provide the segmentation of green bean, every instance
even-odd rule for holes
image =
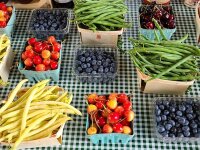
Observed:
[[[155,25],[158,29],[160,33],[161,37],[162,35],[163,40],[169,41],[168,40],[164,34],[160,26],[157,21],[153,18],[154,19],[152,19]]]

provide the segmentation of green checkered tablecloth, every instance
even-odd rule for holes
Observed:
[[[184,149],[196,150],[200,149],[200,144],[194,143],[186,144],[180,143],[172,144],[168,144],[160,142],[154,138],[152,121],[151,117],[152,113],[152,101],[154,97],[163,96],[171,96],[169,95],[143,94],[140,90],[137,81],[136,71],[135,68],[127,55],[119,54],[119,74],[113,83],[105,84],[83,84],[76,81],[72,73],[72,65],[75,46],[80,43],[80,38],[76,27],[73,23],[70,28],[70,32],[66,40],[63,44],[63,51],[60,76],[59,82],[51,82],[52,85],[56,84],[74,93],[74,98],[72,104],[83,113],[83,117],[75,116],[73,121],[66,123],[63,134],[63,142],[61,146],[49,148],[39,148],[42,149],[55,150],[68,149],[103,149],[117,150],[140,149],[144,150],[155,149],[169,149],[186,150]],[[134,106],[134,110],[136,114],[135,124],[134,126],[135,136],[127,145],[117,144],[105,144],[93,145],[87,138],[85,133],[86,115],[86,104],[84,99],[84,95],[92,92],[96,92],[100,94],[104,94],[112,92],[118,92],[133,93],[134,97],[132,101]],[[176,14],[177,26],[177,30],[174,36],[175,39],[180,37],[187,33],[189,34],[188,43],[194,44],[196,35],[194,21],[195,14],[193,9],[185,7],[182,0],[172,0],[172,4],[174,7]],[[30,35],[26,32],[27,25],[31,12],[32,11],[22,10],[17,10],[17,20],[13,38],[12,41],[12,46],[16,54],[14,62],[18,62],[22,50],[25,42]],[[133,27],[125,31],[123,35],[123,47],[126,51],[131,48],[131,44],[127,41],[129,37],[138,37],[138,9],[142,0],[127,0],[127,4],[129,8],[129,11],[126,17],[128,21],[133,22]],[[9,80],[12,84],[10,86],[0,89],[0,95],[1,99],[4,99],[10,90],[17,85],[18,82],[25,77],[18,72],[16,64],[10,74]],[[200,82],[195,82],[190,92],[185,95],[191,97],[200,95]],[[34,85],[34,83],[29,82],[26,86]],[[0,146],[0,150],[8,148]]]

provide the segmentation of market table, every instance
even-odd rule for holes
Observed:
[[[186,144],[180,143],[172,144],[174,143],[167,144],[159,141],[154,137],[152,119],[152,103],[154,97],[163,96],[171,96],[169,95],[145,94],[140,91],[135,68],[130,60],[129,56],[120,53],[119,58],[119,70],[117,78],[113,83],[105,84],[83,84],[74,79],[72,71],[72,65],[75,47],[80,43],[79,33],[77,31],[76,25],[72,24],[70,28],[70,32],[66,40],[63,44],[63,49],[61,69],[59,82],[51,82],[52,86],[56,84],[74,93],[74,98],[72,104],[83,113],[82,117],[78,116],[74,117],[74,121],[67,122],[64,129],[62,146],[50,148],[40,148],[43,149],[112,149],[177,149],[179,150],[184,149],[200,149],[200,144],[194,143]],[[133,103],[133,108],[136,114],[136,117],[134,127],[135,136],[127,145],[119,144],[104,144],[94,145],[87,139],[85,126],[86,122],[86,104],[84,99],[84,95],[94,92],[101,94],[105,94],[113,92],[122,92],[134,94]],[[12,46],[16,54],[15,59],[13,64],[14,66],[10,74],[9,81],[11,84],[7,87],[0,89],[0,95],[1,99],[5,98],[9,91],[15,87],[19,81],[24,78],[17,69],[16,62],[19,61],[21,51],[23,50],[24,44],[27,38],[31,36],[26,31],[27,25],[31,11],[23,10],[17,10],[17,16],[16,25],[12,41]],[[185,7],[182,0],[174,0],[172,3],[176,13],[176,18],[177,30],[173,37],[175,39],[181,37],[188,32],[189,36],[187,42],[191,44],[195,44],[196,36],[194,21],[195,13],[193,9]],[[127,50],[132,47],[128,39],[130,37],[138,37],[138,9],[142,0],[135,0],[133,1],[127,0],[127,4],[129,8],[129,12],[126,17],[128,22],[133,22],[133,27],[125,31],[123,35],[123,49]],[[190,91],[185,96],[196,96],[200,95],[200,82],[195,82]],[[25,85],[28,86],[35,84],[30,82]],[[7,149],[7,147],[0,146],[0,149]]]

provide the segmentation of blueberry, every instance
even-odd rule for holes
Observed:
[[[87,63],[87,66],[88,68],[92,66],[91,65],[90,63]]]
[[[177,128],[181,126],[181,124],[179,123],[177,123],[176,122],[175,127],[177,127]]]
[[[182,133],[183,132],[181,127],[176,127],[177,131],[177,133]]]
[[[93,68],[94,71],[97,71],[98,70],[98,66],[96,65],[94,65]]]
[[[171,106],[170,105],[169,109],[171,112],[175,112],[176,111],[175,107]]]
[[[92,72],[92,68],[87,68],[86,71],[87,73],[91,73]]]
[[[82,62],[77,60],[76,63],[76,64],[81,65],[82,63]]]
[[[106,67],[109,65],[107,62],[103,62],[103,66]]]
[[[164,115],[168,115],[170,112],[168,110],[164,110]]]
[[[195,137],[200,138],[200,132],[199,132],[195,134]]]
[[[185,137],[189,137],[190,136],[190,132],[188,131],[184,131],[183,133]]]
[[[109,71],[108,67],[107,69],[106,67],[104,70],[105,73],[108,73]]]
[[[111,67],[115,67],[116,65],[116,63],[111,63],[110,65]]]
[[[176,127],[172,127],[170,130],[170,132],[175,134],[177,131]]]
[[[166,115],[162,115],[161,117],[162,121],[168,120],[167,119]]]
[[[175,124],[176,124],[174,120],[170,120],[167,122],[173,126],[175,126]]]
[[[161,110],[160,109],[156,109],[155,113],[156,113],[157,116],[161,114]]]
[[[186,122],[182,125],[189,125],[189,121],[187,120],[184,121]]]
[[[179,123],[183,125],[185,124],[186,119],[183,117],[179,117],[178,120]]]
[[[84,69],[87,68],[87,65],[83,63],[82,65],[81,63],[81,67]]]
[[[85,55],[87,57],[91,54],[87,53],[89,52],[85,52],[84,56]]]
[[[103,57],[100,55],[98,56],[97,57],[98,60],[102,60]]]
[[[86,60],[86,62],[90,62],[91,58],[92,57],[87,57]]]
[[[194,118],[192,114],[186,114],[188,120],[192,120]]]
[[[177,137],[184,137],[183,133],[179,133],[178,132]]]
[[[85,62],[86,58],[85,60],[85,57],[82,57],[80,58],[81,62]]]
[[[175,118],[176,117],[175,113],[170,113],[170,115],[168,115],[172,118]]]
[[[39,27],[39,25],[40,24],[36,23],[35,22],[34,27]]]
[[[103,73],[104,71],[104,69],[103,68],[99,68],[98,71],[99,73]]]
[[[164,126],[160,125],[158,127],[158,132],[161,133],[165,131],[165,130]]]
[[[186,109],[184,105],[180,105],[179,104],[178,109],[183,112],[183,111],[187,110]]]
[[[161,117],[159,116],[157,116],[156,119],[157,122],[160,122],[161,121]]]
[[[182,131],[190,131],[190,130],[189,126],[183,126],[182,129]]]
[[[193,112],[192,107],[190,107],[186,109],[186,113],[188,113],[192,114]]]
[[[96,60],[92,60],[92,65],[96,65],[97,63],[97,61]]]
[[[53,27],[57,27],[57,23],[52,23],[51,27],[52,26]]]
[[[166,109],[165,108],[165,106],[163,105],[159,105],[159,108],[162,110]]]
[[[100,65],[103,63],[101,61],[97,61],[97,65],[101,66]]]
[[[181,111],[176,111],[176,115],[178,116],[182,116],[183,115]]]
[[[196,128],[192,130],[193,134],[199,133],[198,132],[197,128]]]
[[[108,57],[106,60],[107,63],[110,63],[111,61]]]
[[[191,128],[195,129],[199,126],[194,122],[192,122],[190,125]]]
[[[157,101],[156,102],[156,103],[158,106],[163,104],[163,101],[159,100]]]
[[[170,130],[172,127],[172,125],[168,123],[165,125],[165,128],[166,130]]]
[[[109,67],[111,68],[109,69],[111,73],[114,73],[114,68],[113,67]]]
[[[168,131],[163,131],[165,132],[159,133],[164,137],[168,137]]]
[[[82,69],[81,67],[76,68],[78,69],[79,73],[83,70]]]
[[[169,133],[169,137],[174,138],[175,136],[175,134],[171,133]]]
[[[189,99],[188,99],[184,102],[187,104],[192,105],[193,103],[193,101]]]
[[[163,103],[163,105],[168,106],[170,102],[168,100],[164,100]]]
[[[92,73],[94,76],[97,72],[96,71],[92,71]]]

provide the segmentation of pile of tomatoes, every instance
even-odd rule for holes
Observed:
[[[9,20],[12,14],[12,11],[14,9],[10,6],[5,6],[7,5],[2,2],[0,2],[0,28],[2,28],[6,27]]]
[[[131,123],[134,119],[134,113],[132,110],[132,104],[130,101],[129,97],[124,93],[119,93],[121,94],[115,93],[111,93],[111,94],[107,96],[103,95],[98,95],[94,93],[87,96],[87,100],[88,104],[87,111],[90,117],[90,125],[87,131],[88,134],[90,135],[98,133],[118,133],[131,134],[133,133],[132,128],[132,123]]]
[[[41,71],[54,70],[58,68],[58,63],[60,56],[61,44],[57,41],[56,40],[54,36],[50,36],[46,39],[48,40],[40,41],[42,40],[38,41],[37,40],[36,38],[30,38],[28,39],[28,43],[24,51],[21,56],[23,62],[26,70]]]

